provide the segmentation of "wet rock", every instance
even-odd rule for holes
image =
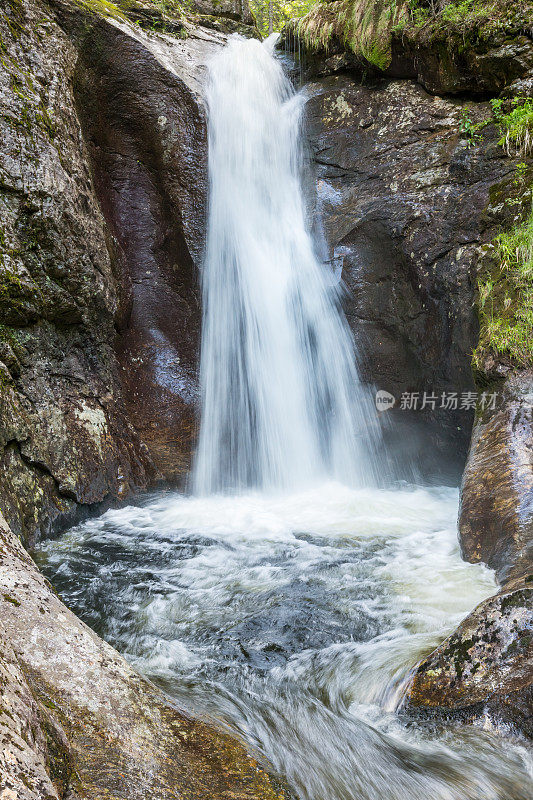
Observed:
[[[0,618],[2,622],[0,674],[4,679],[0,715],[3,749],[0,782],[3,800],[14,797],[23,800],[64,797],[69,790],[69,797],[122,798],[133,800],[183,798],[234,798],[238,800],[280,800],[284,796],[241,745],[227,735],[183,716],[151,685],[139,678],[116,651],[97,637],[62,604],[9,529],[0,518]]]
[[[75,0],[52,0],[44,6],[37,0],[13,0],[0,9],[1,44],[4,67],[0,78],[2,150],[0,164],[0,499],[3,511],[15,531],[28,543],[87,513],[124,498],[157,479],[180,480],[189,465],[195,426],[199,324],[198,270],[203,246],[206,194],[206,127],[201,92],[207,58],[225,42],[225,34],[184,21],[186,38],[159,30],[147,32],[121,14],[103,17]]]
[[[409,691],[409,703],[411,707],[426,708],[444,708],[456,711],[477,706],[477,713],[487,712],[497,719],[510,723],[517,729],[529,736],[533,736],[533,574],[517,581],[482,603],[462,622],[458,629],[418,666]]]
[[[476,422],[462,486],[459,526],[462,551],[466,560],[474,562],[481,561],[495,569],[501,583],[533,571],[533,373],[529,370],[510,375],[504,383],[493,387],[499,396],[495,410],[486,410]]]
[[[124,313],[115,342],[128,415],[143,440],[160,475],[177,481],[189,468],[195,428],[200,321],[198,278],[203,247],[207,190],[207,140],[205,114],[200,92],[207,59],[226,41],[222,35],[209,31],[192,31],[184,42],[168,36],[150,37],[98,17],[89,31],[76,13],[63,20],[80,53],[74,78],[74,91],[82,127],[89,149],[96,190],[121,266],[121,285],[127,289]]]
[[[527,22],[522,29],[518,23],[515,28],[506,29],[504,24],[499,30],[496,25],[487,37],[479,36],[475,28],[463,32],[459,26],[408,30],[393,37],[392,46],[392,62],[386,74],[402,77],[413,77],[430,92],[441,94],[457,94],[468,91],[474,94],[498,95],[509,84],[528,75],[533,69],[533,43],[526,29]]]
[[[460,130],[464,103],[429,95],[424,89],[412,81],[377,81],[364,86],[345,74],[326,78],[308,86],[307,121],[309,141],[316,166],[319,206],[322,211],[330,262],[335,275],[344,281],[350,292],[343,305],[360,345],[363,378],[397,397],[394,424],[388,434],[391,446],[420,460],[425,476],[454,479],[460,474],[466,455],[473,416],[472,404],[461,409],[461,393],[475,391],[470,362],[477,338],[477,321],[473,308],[476,264],[480,245],[496,234],[498,218],[486,214],[491,187],[513,174],[514,163],[497,144],[499,133],[492,123],[483,128],[482,137],[473,142]],[[418,392],[419,410],[425,393],[435,396],[423,411],[397,410],[403,392]],[[488,103],[468,103],[468,112],[475,123],[492,119]],[[456,392],[456,408],[442,408],[442,394]]]
[[[2,509],[17,533],[29,541],[36,535],[48,533],[58,521],[72,519],[79,507],[92,505],[125,495],[135,486],[144,486],[153,468],[125,412],[113,345],[119,300],[106,227],[94,191],[89,164],[72,95],[71,80],[78,53],[54,21],[47,6],[22,0],[1,5],[0,20],[3,69],[0,75],[1,128],[0,181],[0,334],[3,365],[0,393],[0,497]]]
[[[486,408],[476,421],[463,481],[459,527],[463,556],[472,563],[481,561],[494,568],[503,587],[498,594],[481,604],[438,649],[418,666],[408,700],[412,706],[455,710],[475,707],[473,714],[486,713],[509,724],[533,738],[533,496],[532,414],[533,404],[533,375],[530,370],[509,374],[505,381],[493,382],[487,391],[496,393],[496,408]]]

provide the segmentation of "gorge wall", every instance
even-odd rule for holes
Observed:
[[[148,5],[125,3],[135,24],[115,5],[102,16],[98,2],[26,2],[10,0],[0,13],[2,69],[2,148],[0,169],[1,333],[1,453],[0,503],[8,524],[28,543],[102,504],[114,502],[160,478],[178,480],[188,465],[193,434],[199,325],[198,264],[202,249],[206,190],[206,128],[200,86],[205,60],[233,29],[252,19],[224,6],[219,17],[195,15],[170,19]]]

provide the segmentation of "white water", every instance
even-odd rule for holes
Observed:
[[[289,782],[297,800],[527,800],[531,797],[531,762],[523,748],[487,727],[417,721],[416,725],[394,712],[404,681],[415,662],[435,647],[479,601],[496,590],[490,570],[461,561],[456,535],[457,491],[452,489],[353,490],[333,482],[285,496],[254,492],[238,496],[186,497],[170,492],[149,500],[144,506],[110,511],[42,547],[43,568],[70,607],[194,715],[206,715],[231,727]]]
[[[195,472],[195,490],[200,494],[253,487],[265,489],[302,487],[325,476],[360,485],[371,482],[375,475],[372,423],[377,419],[367,392],[358,381],[351,334],[338,306],[338,291],[331,272],[319,262],[310,233],[302,187],[302,158],[301,135],[302,97],[294,92],[279,63],[272,57],[273,38],[264,43],[236,38],[212,61],[208,88],[210,205],[206,254],[203,277],[204,314],[201,359],[202,412],[200,437]]]

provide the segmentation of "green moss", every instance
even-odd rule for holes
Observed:
[[[391,41],[394,36],[410,36],[415,46],[431,46],[435,52],[447,49],[447,43],[453,42],[453,49],[458,53],[492,39],[501,31],[516,35],[529,28],[533,6],[530,0],[453,0],[439,8],[429,0],[319,0],[303,18],[291,22],[288,33],[299,38],[309,50],[328,50],[337,42],[382,70],[389,66],[391,59]]]
[[[120,19],[124,19],[124,14],[120,8],[114,3],[107,0],[74,0],[81,7],[91,12]]]
[[[478,275],[480,336],[478,345],[473,355],[473,367],[481,370],[484,358],[491,351],[500,356],[504,356],[519,366],[529,366],[533,364],[533,205],[525,221],[508,231],[500,233],[493,241],[493,257],[489,259]]]
[[[48,110],[42,101],[41,101],[35,114],[35,121],[37,125],[48,138],[53,141],[58,133],[55,125]]]

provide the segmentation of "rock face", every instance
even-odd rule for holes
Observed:
[[[36,700],[12,649],[2,625],[0,645],[0,680],[2,687],[2,698],[0,706],[0,736],[2,743],[2,750],[0,754],[0,796],[7,799],[28,800],[43,798],[57,800],[65,796],[68,786],[68,777],[73,771],[67,742],[63,732],[54,722],[46,708]],[[17,600],[11,597],[8,601],[16,606]],[[5,594],[4,599],[10,595]]]
[[[475,391],[470,361],[477,337],[477,323],[473,309],[476,264],[480,245],[496,232],[497,218],[486,213],[491,187],[512,175],[515,164],[497,144],[499,133],[491,123],[474,143],[461,129],[465,103],[430,95],[416,82],[381,80],[365,85],[346,75],[334,75],[309,85],[306,109],[309,139],[318,177],[318,196],[333,268],[349,288],[345,309],[360,346],[363,378],[397,397],[398,404],[403,392],[418,392],[419,410],[425,393],[435,396],[422,412],[396,411],[389,437],[395,437],[405,455],[409,441],[426,477],[457,477],[465,460],[473,417],[472,402],[461,409],[461,393]],[[473,124],[492,118],[488,104],[471,102],[467,107]],[[442,393],[456,392],[455,408],[443,408]]]
[[[200,93],[207,58],[225,41],[225,34],[178,19],[175,35],[144,31],[117,12],[107,18],[90,11],[94,4],[70,0],[9,0],[0,11],[2,70],[0,87],[2,148],[0,156],[0,505],[13,528],[27,543],[90,510],[125,497],[159,478],[180,480],[188,464],[193,439],[199,330],[198,268],[202,253],[206,196],[206,125]],[[134,10],[142,22],[152,8],[138,2]]]
[[[458,94],[466,92],[476,95],[496,95],[515,80],[520,79],[533,70],[533,43],[527,20],[531,13],[531,4],[522,3],[523,16],[519,10],[521,4],[517,4],[516,21],[504,21],[499,28],[497,24],[484,35],[480,35],[474,24],[466,32],[459,24],[425,29],[411,30],[407,27],[405,31],[394,34],[391,42],[392,60],[387,72],[390,76],[413,77],[430,92],[441,94]]]
[[[463,709],[481,705],[497,717],[511,722],[518,730],[533,738],[533,574],[521,581],[515,581],[512,585],[485,601],[463,621],[457,630],[418,666],[410,689],[409,702],[413,707],[432,708]]]
[[[0,677],[3,686],[0,707],[0,732],[3,738],[0,759],[0,796],[5,800],[36,800],[79,797],[139,800],[147,798],[197,800],[210,797],[214,800],[281,800],[284,796],[239,743],[201,723],[186,718],[169,705],[154,687],[138,677],[117,652],[98,638],[62,604],[4,522],[0,518],[0,626]]]
[[[464,558],[469,561],[482,561],[495,569],[501,582],[505,582],[533,571],[533,371],[523,371],[510,376],[500,387],[498,404],[494,411],[486,411],[476,422],[469,456],[463,479],[460,519],[460,536]]]
[[[94,193],[89,166],[69,83],[78,56],[44,6],[12,0],[0,10],[3,70],[0,76],[2,111],[2,151],[0,155],[1,360],[2,384],[0,413],[1,459],[0,496],[3,511],[17,533],[29,539],[37,533],[47,533],[57,519],[68,519],[79,505],[91,506],[145,483],[151,466],[125,413],[113,349],[114,325],[119,303],[108,233]]]
[[[157,42],[98,17],[89,32],[75,12],[64,23],[77,46],[79,56],[74,77],[74,91],[82,128],[89,151],[95,187],[121,269],[125,309],[115,344],[128,416],[148,449],[158,473],[175,481],[187,471],[193,443],[196,403],[200,321],[198,279],[203,243],[207,189],[207,144],[205,115],[200,93],[203,63],[226,40],[219,33],[196,31],[183,41],[159,36]]]

